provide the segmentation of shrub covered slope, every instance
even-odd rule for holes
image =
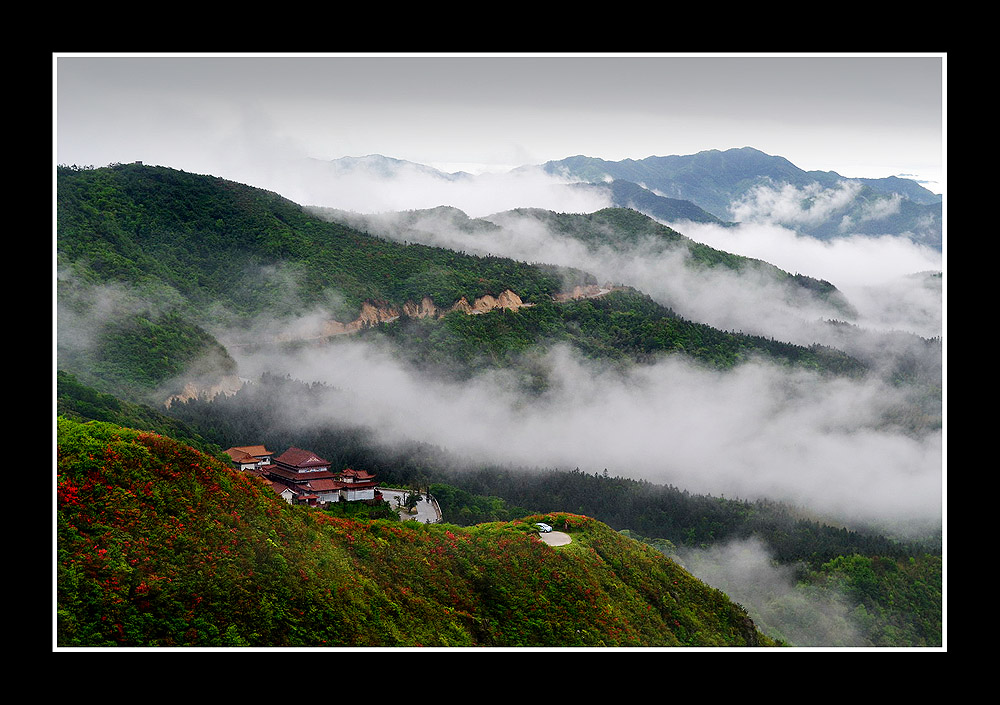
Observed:
[[[261,482],[168,437],[97,422],[84,423],[60,417],[58,431],[57,646],[769,646],[775,643],[757,630],[745,611],[721,592],[702,583],[660,553],[584,516],[553,514],[469,527],[336,518],[315,510],[287,505]],[[555,548],[539,540],[532,523],[543,519],[573,536],[571,545]]]

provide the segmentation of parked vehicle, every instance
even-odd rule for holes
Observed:
[[[536,525],[541,533],[548,533],[552,531],[552,527],[547,524],[543,523],[537,523]]]

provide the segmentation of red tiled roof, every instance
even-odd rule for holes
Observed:
[[[287,489],[291,490],[294,492],[293,488],[279,481],[271,481],[270,483],[271,487],[276,493],[280,494]]]
[[[315,471],[304,473],[300,473],[293,470],[275,465],[268,465],[263,468],[263,471],[270,476],[275,476],[291,482],[301,483],[303,480],[312,481],[337,477],[337,475],[328,471]]]
[[[280,456],[274,458],[275,462],[294,467],[313,467],[330,466],[329,461],[321,458],[314,453],[310,451],[292,447]]]
[[[345,486],[344,482],[331,478],[322,478],[318,479],[310,479],[307,484],[308,487],[316,491],[326,491],[337,490]]]
[[[250,446],[245,446],[235,447],[230,450],[241,450],[252,456],[267,456],[272,455],[272,452],[268,450],[262,445],[252,445]]]
[[[235,462],[256,462],[256,458],[251,455],[240,448],[234,447],[223,451]]]

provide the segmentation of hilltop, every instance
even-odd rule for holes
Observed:
[[[314,510],[289,506],[257,480],[168,437],[97,422],[83,423],[61,418],[58,439],[58,645],[65,646],[768,646],[776,643],[758,631],[744,609],[686,572],[666,556],[587,517],[560,512],[468,527],[335,518]],[[538,539],[533,522],[544,521],[572,536],[572,544],[554,549]]]

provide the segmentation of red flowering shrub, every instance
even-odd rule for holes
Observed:
[[[60,418],[57,465],[57,641],[59,646],[388,646],[401,645],[570,646],[756,643],[760,636],[741,610],[657,553],[584,516],[555,514],[465,528],[378,519],[354,520],[287,504],[260,482],[171,439],[96,422],[82,424]],[[572,534],[574,543],[557,549],[540,542],[530,527],[542,520]]]

